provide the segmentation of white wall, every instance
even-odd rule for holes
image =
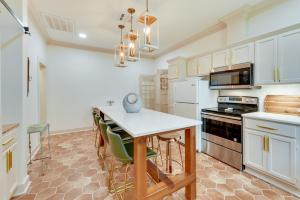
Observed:
[[[163,69],[167,68],[167,60],[179,56],[187,57],[211,51],[218,48],[222,48],[236,42],[280,29],[300,23],[300,14],[299,10],[300,6],[300,0],[274,0],[272,5],[269,5],[254,11],[246,17],[242,14],[233,16],[237,18],[226,19],[227,26],[224,30],[217,32],[188,45],[160,57],[155,60],[158,69],[163,68]],[[260,98],[260,107],[262,110],[262,106],[265,96],[268,94],[300,95],[300,84],[296,84],[292,85],[273,85],[263,86],[262,89],[246,90],[225,90],[220,92],[221,95],[241,95],[256,96]]]
[[[30,91],[28,97],[25,90],[24,94],[23,108],[24,114],[24,127],[28,127],[30,125],[34,124],[39,123],[39,78],[38,73],[40,62],[46,65],[47,61],[46,60],[47,46],[45,41],[36,25],[30,15],[28,21],[30,29],[31,36],[25,36],[26,48],[24,53],[25,55],[25,62],[27,57],[31,58],[30,59],[30,74],[31,78],[30,85]],[[32,144],[32,152],[35,152],[39,146],[39,133],[35,133],[37,134],[32,134],[31,140]],[[26,91],[26,80],[25,78],[24,87]],[[29,158],[29,154],[26,148],[27,157]],[[28,143],[26,136],[26,147]],[[26,74],[26,69],[25,72]]]
[[[61,131],[91,127],[92,123],[91,114],[91,107],[97,105],[106,105],[108,100],[116,101],[115,105],[121,105],[122,98],[129,92],[139,92],[139,76],[142,74],[155,74],[155,69],[153,60],[143,59],[140,62],[130,63],[127,68],[118,68],[114,67],[114,55],[56,46],[48,46],[48,59],[46,72],[47,76],[47,118],[51,125],[51,131]]]

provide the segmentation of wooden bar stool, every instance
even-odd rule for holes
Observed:
[[[160,141],[162,141],[166,142],[166,170],[168,173],[172,173],[173,171],[172,162],[175,162],[181,165],[182,169],[183,167],[183,159],[182,155],[181,146],[180,141],[179,143],[181,137],[180,134],[175,132],[176,133],[171,133],[159,135],[157,136],[158,140],[158,145],[161,152]],[[176,160],[172,158],[172,154],[171,145],[173,143],[177,143],[178,145],[179,153],[180,155],[181,163],[180,163]]]

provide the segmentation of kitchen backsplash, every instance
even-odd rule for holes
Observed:
[[[264,110],[263,106],[266,95],[300,95],[300,84],[291,84],[287,85],[265,85],[260,89],[254,89],[248,90],[250,89],[236,90],[220,90],[220,95],[223,96],[233,95],[234,96],[252,96],[259,97],[259,109],[260,111],[264,111]]]

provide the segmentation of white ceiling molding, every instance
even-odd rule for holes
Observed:
[[[216,24],[212,26],[211,26],[203,31],[200,32],[195,34],[188,38],[166,49],[154,55],[155,58],[157,58],[167,54],[178,49],[188,45],[200,39],[217,32],[222,30],[226,28],[226,24],[222,22],[220,22]]]
[[[78,44],[65,42],[53,40],[48,40],[47,44],[50,45],[59,46],[68,48],[79,49],[89,51],[93,51],[102,53],[111,54],[115,54],[115,50],[113,49],[109,49],[97,47],[93,47],[91,46]],[[150,59],[154,59],[154,56],[145,54],[141,54],[141,58]]]

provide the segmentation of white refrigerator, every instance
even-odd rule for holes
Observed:
[[[205,108],[216,107],[217,103],[218,91],[214,90],[209,90],[209,84],[207,80],[193,79],[189,79],[182,81],[174,82],[173,90],[174,94],[173,98],[174,104],[174,114],[176,115],[194,119],[201,121],[201,109]],[[197,151],[201,152],[201,124],[196,129],[196,147]],[[184,144],[184,133],[180,133],[182,134],[181,140]]]

